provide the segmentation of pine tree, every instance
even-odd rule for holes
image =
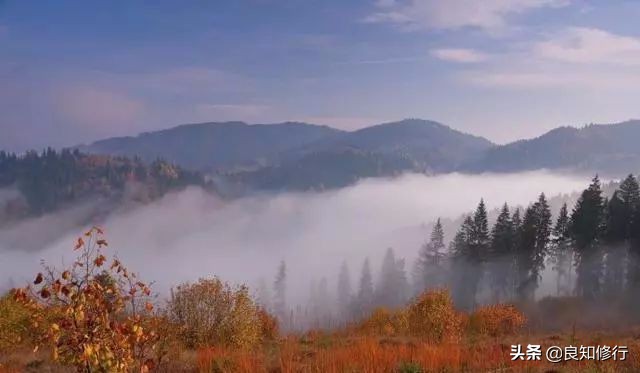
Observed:
[[[610,200],[605,199],[604,206],[606,207],[605,216],[606,224],[604,230],[603,240],[606,244],[604,250],[604,262],[603,291],[605,296],[609,298],[616,298],[623,291],[625,264],[627,255],[628,231],[628,225],[631,218],[631,212],[620,197],[620,192],[616,190]]]
[[[618,238],[623,237],[626,250],[626,285],[628,293],[633,294],[631,298],[635,300],[635,293],[640,287],[640,187],[637,178],[631,174],[621,182],[617,195],[622,202],[618,213],[613,212],[611,206],[609,208],[609,233],[615,230]],[[622,232],[611,227],[611,225],[622,225]]]
[[[394,252],[392,248],[388,248],[382,263],[379,284],[376,290],[376,303],[381,306],[396,307],[402,305],[405,300],[407,285],[406,274],[404,268],[404,260],[396,260]]]
[[[355,313],[361,317],[366,315],[372,310],[373,306],[373,301],[374,293],[370,263],[368,258],[366,258],[363,264],[359,284]]]
[[[550,210],[544,194],[541,194],[537,202],[526,209],[519,234],[519,244],[517,256],[518,282],[518,297],[522,300],[532,301],[544,268],[544,261],[550,239],[551,227],[552,223]]]
[[[493,302],[499,302],[508,298],[510,294],[510,285],[513,280],[513,260],[515,237],[515,230],[508,206],[505,202],[491,233],[490,268],[489,274],[491,290],[493,295]]]
[[[577,282],[576,286],[577,294],[589,300],[594,300],[600,293],[600,278],[602,270],[602,255],[600,244],[604,223],[604,206],[600,181],[597,175],[587,189],[583,191],[572,212],[570,230],[576,251],[576,262]]]
[[[275,315],[278,317],[281,323],[285,328],[289,326],[288,319],[288,315],[286,301],[286,265],[284,261],[281,261],[279,265],[278,269],[274,283],[274,297],[273,306]]]
[[[569,223],[568,208],[565,202],[560,210],[552,235],[552,242],[549,254],[549,258],[556,275],[556,293],[559,297],[562,294],[568,295],[570,291],[573,254],[569,229]]]
[[[479,257],[472,243],[472,239],[474,228],[474,220],[470,217],[466,217],[462,225],[456,234],[451,244],[452,260],[453,267],[452,270],[453,279],[452,284],[454,300],[457,306],[468,311],[475,306],[476,299],[475,299],[478,288],[478,284],[481,277],[481,268],[479,262]]]
[[[425,243],[420,250],[419,255],[416,261],[416,277],[415,281],[416,289],[420,292],[424,289],[430,287],[439,287],[444,285],[443,272],[443,265],[445,253],[444,233],[440,218],[438,219],[432,230],[429,242]]]

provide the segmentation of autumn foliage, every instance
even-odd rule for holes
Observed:
[[[471,331],[480,334],[495,337],[507,335],[512,335],[518,332],[526,323],[526,319],[523,313],[511,305],[498,304],[481,307],[471,314],[469,320],[469,327]]]
[[[77,240],[74,250],[78,252],[77,259],[70,268],[59,270],[45,266],[45,273],[38,273],[31,287],[15,291],[15,299],[31,310],[33,330],[36,334],[36,349],[42,346],[51,348],[53,360],[65,365],[73,366],[79,371],[98,371],[121,372],[136,370],[147,371],[155,366],[153,350],[158,337],[149,320],[154,307],[149,301],[151,293],[150,288],[122,265],[118,259],[108,259],[103,253],[108,244],[99,228],[94,227]]]
[[[227,346],[244,349],[253,347],[265,339],[273,339],[277,331],[277,324],[274,318],[259,308],[250,295],[247,286],[234,287],[216,278],[211,279],[201,279],[196,283],[185,283],[174,289],[168,305],[168,314],[171,321],[179,325],[181,338],[187,347],[218,346]]]

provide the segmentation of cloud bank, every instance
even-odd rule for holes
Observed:
[[[172,194],[153,204],[111,214],[102,223],[110,243],[109,254],[115,253],[132,269],[139,272],[145,280],[155,281],[155,290],[165,294],[170,287],[181,282],[214,275],[233,282],[244,282],[254,286],[261,277],[271,283],[279,260],[285,260],[289,270],[289,286],[293,299],[306,299],[310,280],[326,276],[331,283],[343,261],[348,263],[354,280],[358,278],[363,259],[369,256],[376,272],[385,249],[391,247],[410,264],[429,232],[426,226],[438,217],[454,218],[475,208],[482,196],[490,208],[496,208],[506,201],[513,205],[530,203],[541,191],[550,196],[583,188],[589,180],[555,175],[544,171],[521,174],[468,176],[457,174],[429,177],[422,175],[408,175],[395,179],[370,179],[340,190],[320,193],[293,193],[257,196],[231,201],[222,201],[196,188]],[[0,231],[0,284],[25,284],[40,268],[41,259],[54,266],[73,261],[73,240],[82,230],[70,230],[63,223],[69,216],[61,214]],[[37,236],[42,228],[56,225],[68,232],[61,238],[47,243],[37,253],[23,250],[17,237]],[[454,232],[447,232],[447,241]]]

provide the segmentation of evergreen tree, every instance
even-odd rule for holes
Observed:
[[[627,250],[626,273],[626,282],[627,290],[633,294],[640,288],[640,187],[637,178],[631,174],[621,182],[617,195],[622,202],[623,207],[620,207],[618,214],[611,211],[611,205],[609,215],[611,220],[610,224],[623,224],[622,232],[617,232],[618,238],[623,236]],[[610,232],[614,229],[607,229]],[[616,214],[615,218],[611,215]],[[635,299],[634,295],[631,299]]]
[[[571,217],[570,230],[576,251],[576,262],[577,281],[576,288],[577,294],[593,301],[600,293],[600,278],[602,270],[602,254],[600,248],[600,242],[603,230],[604,216],[604,210],[601,183],[597,175],[587,189],[583,191],[573,210]]]
[[[279,265],[278,269],[274,283],[274,297],[273,306],[275,315],[278,317],[282,325],[286,328],[290,326],[288,322],[288,315],[286,301],[286,265],[284,261],[281,261]]]
[[[489,273],[490,281],[490,285],[494,302],[499,302],[510,297],[510,286],[513,276],[513,260],[515,237],[515,230],[508,206],[505,202],[501,211],[491,232],[490,269]]]
[[[377,304],[382,306],[395,307],[402,305],[406,299],[406,293],[407,285],[406,274],[404,268],[404,260],[396,260],[393,249],[388,247],[382,265],[380,275],[379,285],[376,290],[376,294]]]
[[[363,264],[359,284],[355,313],[360,317],[367,315],[373,308],[373,301],[374,293],[370,263],[368,258],[366,258]]]
[[[518,297],[522,300],[532,301],[544,268],[544,260],[550,239],[551,227],[552,223],[550,210],[544,194],[541,194],[537,202],[528,208],[526,210],[519,233],[519,244],[517,256],[518,284]]]
[[[620,197],[620,192],[616,190],[610,200],[605,199],[604,205],[606,206],[605,218],[606,222],[603,240],[606,244],[604,250],[604,266],[603,291],[605,296],[609,298],[616,298],[623,291],[625,265],[627,254],[627,244],[629,239],[628,232],[629,232],[628,225],[631,219],[631,212]]]
[[[443,270],[443,266],[445,253],[444,233],[440,218],[435,224],[431,233],[430,240],[422,246],[416,261],[416,277],[415,281],[417,292],[420,292],[426,288],[431,287],[439,287],[444,285]]]
[[[474,232],[474,219],[467,217],[452,241],[451,247],[453,267],[452,271],[453,277],[452,285],[453,291],[453,298],[458,307],[467,310],[472,309],[476,303],[476,295],[482,271],[480,261],[480,255],[477,250],[478,246],[474,244],[473,240]]]
[[[560,210],[552,235],[552,241],[549,258],[553,269],[556,274],[556,293],[558,296],[562,294],[568,295],[570,291],[573,254],[569,229],[569,223],[568,208],[565,202]]]

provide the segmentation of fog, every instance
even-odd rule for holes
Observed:
[[[111,212],[100,224],[106,233],[109,244],[108,253],[117,255],[131,269],[139,273],[145,281],[154,281],[154,289],[164,295],[172,285],[214,275],[233,282],[243,282],[255,287],[261,277],[271,284],[279,261],[286,260],[289,297],[292,302],[305,298],[311,280],[327,277],[332,290],[341,264],[344,260],[350,266],[352,281],[355,285],[364,257],[371,258],[375,274],[386,248],[393,247],[397,256],[412,260],[429,233],[428,226],[437,217],[453,219],[472,210],[483,196],[489,208],[497,208],[506,201],[511,205],[527,204],[543,192],[549,196],[580,190],[589,183],[587,178],[558,175],[543,171],[504,175],[473,175],[451,174],[442,176],[406,175],[392,179],[366,179],[353,186],[334,191],[252,196],[231,201],[224,201],[195,187],[168,195],[153,204]],[[71,210],[31,220],[0,230],[0,284],[22,284],[32,279],[33,274],[41,269],[41,259],[54,266],[71,262],[74,257],[73,242],[83,229],[71,229],[78,215]],[[37,239],[58,228],[63,234],[51,242]],[[40,250],[28,250],[22,242],[43,242]],[[447,232],[447,242],[454,232]]]

